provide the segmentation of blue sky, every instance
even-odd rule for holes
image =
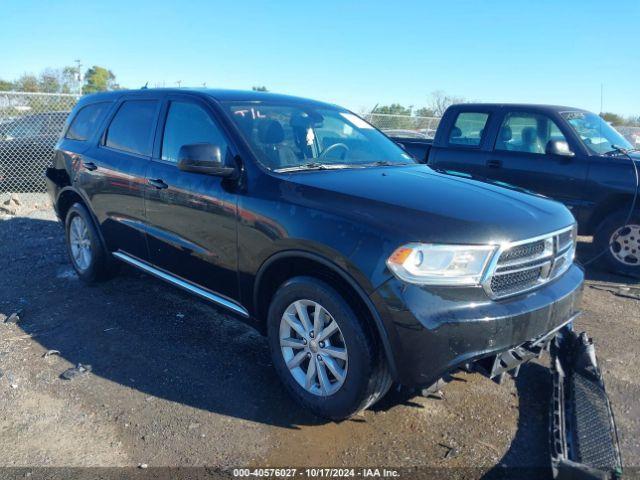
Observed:
[[[640,116],[640,42],[636,39],[640,16],[640,3],[636,0],[488,1],[332,1],[313,2],[293,1],[130,1],[111,0],[107,2],[4,0],[0,20],[0,45],[4,45],[0,65],[0,78],[12,79],[25,72],[39,73],[43,68],[70,65],[77,57],[87,66],[96,64],[112,69],[121,85],[134,88],[164,82],[166,86],[182,85],[248,89],[253,85],[266,85],[270,90],[335,102],[356,110],[393,102],[419,107],[427,103],[430,92],[437,90],[479,101],[560,103],[600,111],[600,84],[604,85],[604,110]]]

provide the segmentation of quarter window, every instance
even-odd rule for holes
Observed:
[[[473,147],[477,147],[480,145],[484,130],[490,114],[478,112],[461,112],[458,116],[454,125],[449,134],[449,144],[454,145],[460,145]]]
[[[108,103],[98,103],[84,106],[77,114],[70,125],[65,136],[67,138],[72,140],[85,141],[91,136],[104,116]]]
[[[501,126],[494,150],[514,151],[537,154],[545,154],[547,143],[552,140],[561,141],[566,141],[566,139],[556,124],[548,116],[536,114],[512,112],[507,114]]]
[[[157,108],[157,101],[149,100],[138,100],[134,101],[127,101],[123,103],[114,117],[108,129],[105,144],[107,146],[122,151],[141,155],[150,156],[152,151],[153,128],[154,126]]]
[[[164,132],[161,158],[166,161],[177,162],[180,148],[184,145],[203,143],[219,146],[222,158],[226,158],[227,148],[227,143],[224,136],[209,114],[202,108],[193,102],[175,102],[170,103]]]

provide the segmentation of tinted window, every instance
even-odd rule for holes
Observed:
[[[489,116],[487,113],[473,112],[464,112],[459,114],[449,136],[449,143],[454,145],[479,146]]]
[[[507,114],[502,124],[495,147],[496,150],[516,151],[529,153],[544,154],[546,150],[547,143],[551,140],[566,141],[566,139],[555,123],[548,116],[535,114],[514,112]]]
[[[188,102],[171,102],[165,126],[162,149],[162,160],[177,162],[179,149],[184,145],[202,143],[209,143],[220,147],[222,158],[226,158],[227,143],[222,133],[206,111],[196,104]]]
[[[156,115],[157,101],[141,100],[139,101],[127,101],[122,104],[112,121],[108,129],[105,145],[109,147],[127,152],[145,155],[151,155],[152,148],[153,130]]]
[[[104,115],[109,104],[107,103],[95,103],[97,104],[88,105],[82,108],[77,114],[70,125],[65,137],[69,139],[83,141],[87,140],[94,132]]]

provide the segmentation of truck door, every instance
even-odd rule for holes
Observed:
[[[456,119],[447,125],[440,125],[444,130],[443,135],[437,135],[436,141],[429,154],[429,164],[438,170],[462,172],[475,176],[483,176],[490,149],[488,127],[490,115],[489,111],[477,111],[461,111],[454,114]]]
[[[548,143],[553,140],[566,142],[567,139],[554,120],[545,114],[520,111],[507,111],[501,123],[494,149],[487,162],[486,176],[490,178],[533,191],[563,202],[571,209],[579,207],[582,201],[584,184],[587,175],[588,161],[581,155],[567,156],[546,153]]]

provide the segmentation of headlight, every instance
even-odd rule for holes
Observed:
[[[412,243],[400,247],[387,259],[386,263],[390,270],[400,279],[408,283],[428,285],[459,286],[472,286],[479,285],[489,262],[498,247],[494,246],[478,246],[444,245]]]

